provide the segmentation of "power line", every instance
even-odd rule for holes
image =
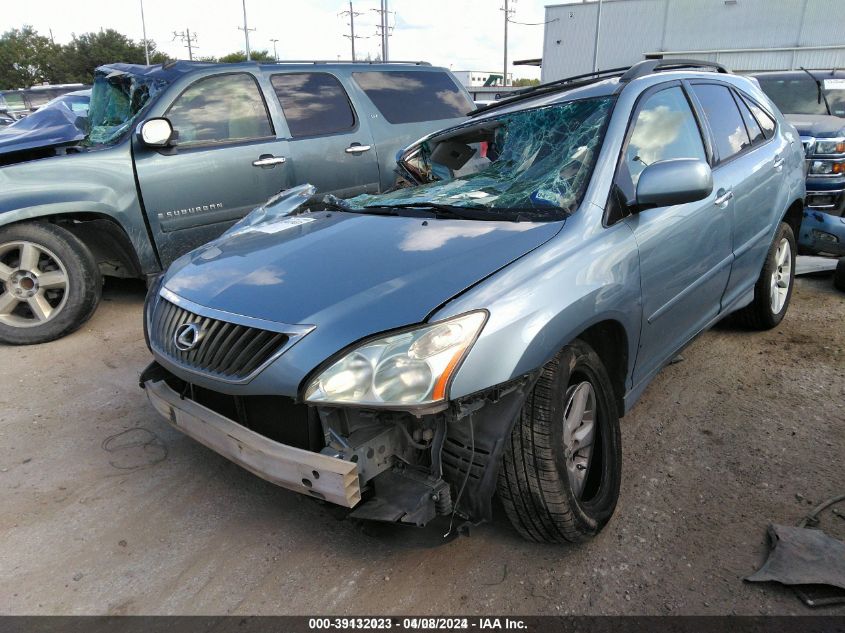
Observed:
[[[197,40],[196,32],[193,35],[187,27],[186,30],[182,32],[173,31],[173,40],[180,39],[188,50],[189,56],[189,60],[193,60],[193,48],[200,48],[196,46]]]
[[[379,24],[376,25],[376,34],[380,37],[382,54],[382,61],[387,62],[389,57],[389,52],[388,39],[392,34],[393,27],[389,25],[389,14],[393,12],[388,10],[388,0],[380,0],[380,9],[371,9],[379,14]]]
[[[243,30],[245,37],[245,50],[246,60],[249,61],[251,60],[251,55],[249,43],[249,32],[257,30],[254,28],[248,28],[247,19],[246,0],[242,0],[243,11],[244,27],[238,27],[238,30]]]

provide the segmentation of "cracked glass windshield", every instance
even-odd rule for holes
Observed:
[[[407,153],[401,164],[418,184],[380,195],[361,195],[344,202],[350,209],[360,212],[373,212],[377,209],[432,206],[435,210],[444,211],[469,219],[520,219],[544,221],[561,219],[577,208],[589,181],[613,101],[611,97],[579,100],[511,113],[467,124],[432,137]]]
[[[123,72],[112,72],[108,74],[101,71],[96,71],[89,108],[88,133],[85,144],[92,145],[108,144],[116,141],[131,127],[151,98],[160,92],[168,83],[163,80],[137,76]]]

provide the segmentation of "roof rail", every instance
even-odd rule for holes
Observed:
[[[257,63],[280,64],[352,64],[370,65],[393,64],[400,64],[426,66],[432,66],[429,62],[418,60],[405,61],[403,60],[391,60],[387,61],[371,60],[277,60],[275,61],[271,60],[269,61],[260,61]]]
[[[727,68],[719,63],[699,60],[674,58],[676,59],[649,59],[638,62],[629,68],[620,78],[620,83],[627,83],[635,79],[663,70],[694,69],[700,69],[707,68],[715,70],[716,72],[726,74],[731,72]]]
[[[468,116],[474,116],[478,114],[523,100],[539,96],[566,88],[573,88],[591,84],[609,78],[622,75],[629,70],[628,67],[603,70],[581,74],[525,88],[514,92],[513,96],[507,97],[490,104],[482,106],[469,113]]]

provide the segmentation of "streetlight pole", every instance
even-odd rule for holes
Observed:
[[[144,44],[146,65],[150,65],[149,49],[148,42],[146,34],[143,0],[140,0],[141,15],[142,23],[142,28]]]
[[[598,6],[596,28],[594,47],[594,53],[593,72],[598,72],[598,58],[600,35],[601,22],[602,10],[602,0],[598,0]]]
[[[276,45],[279,40],[275,38],[274,38],[270,40],[273,44],[274,57],[274,61],[278,61],[278,58]]]

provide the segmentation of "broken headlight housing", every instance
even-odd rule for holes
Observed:
[[[841,160],[811,160],[809,167],[809,175],[830,176],[835,176],[845,174],[845,161]]]
[[[444,400],[450,380],[480,332],[487,318],[486,311],[477,311],[439,322],[418,327],[364,342],[321,371],[311,382],[305,391],[304,398],[307,402],[317,404],[349,404],[369,406],[410,406],[431,404]]]

